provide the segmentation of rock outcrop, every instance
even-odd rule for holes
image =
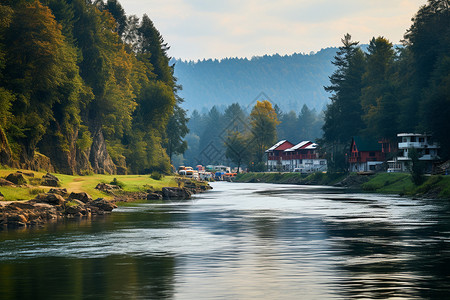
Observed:
[[[77,193],[73,192],[69,195],[68,199],[71,200],[78,200],[84,203],[88,203],[88,202],[92,201],[92,199],[90,195],[84,192]]]
[[[91,146],[89,160],[93,169],[96,173],[105,174],[116,174],[116,167],[111,158],[107,150],[106,145],[101,128],[101,126],[97,126],[97,127],[93,132],[92,136],[93,142]]]
[[[1,178],[0,179],[0,186],[14,186],[14,183],[5,179]]]
[[[59,180],[57,177],[49,173],[48,173],[42,177],[42,182],[41,184],[45,186],[57,187],[60,185]]]
[[[51,188],[48,192],[48,193],[57,194],[61,196],[66,196],[68,193],[66,188]]]
[[[123,189],[119,186],[117,185],[108,184],[104,183],[100,183],[94,188],[101,191],[109,193],[114,193],[112,192],[116,191]]]
[[[192,195],[192,194],[187,188],[171,187],[163,187],[162,190],[162,195],[164,200],[183,200],[190,199]]]
[[[5,226],[18,227],[40,225],[50,221],[54,221],[68,217],[88,217],[96,215],[103,215],[110,212],[118,206],[101,198],[94,200],[89,196],[86,197],[91,200],[85,203],[81,201],[72,199],[67,200],[57,194],[46,193],[37,195],[33,200],[18,202],[13,202],[3,206],[0,205],[0,226]]]
[[[7,181],[11,182],[16,185],[23,185],[27,183],[27,182],[22,173],[18,172],[14,173],[12,173],[7,176],[6,179]]]

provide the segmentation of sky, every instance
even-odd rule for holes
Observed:
[[[411,24],[411,19],[422,5],[426,4],[427,0],[259,0],[119,0],[128,15],[134,14],[140,17],[145,13],[150,17],[170,47],[169,53],[172,57],[187,60],[233,57],[248,57],[279,53],[284,54],[316,52],[323,48],[340,45],[344,33],[350,33],[355,40],[366,45],[372,37],[383,36],[395,44],[399,44],[404,34]]]

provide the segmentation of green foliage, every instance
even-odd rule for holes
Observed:
[[[329,104],[325,113],[324,136],[323,140],[326,146],[350,143],[351,137],[357,135],[374,139],[383,139],[395,143],[397,132],[424,132],[431,133],[435,139],[441,143],[441,158],[450,159],[450,139],[448,139],[450,111],[450,57],[448,50],[450,46],[450,7],[447,0],[429,0],[427,4],[421,7],[413,19],[413,23],[404,36],[404,48],[394,49],[392,43],[384,37],[372,38],[365,55],[361,55],[356,43],[352,42],[349,35],[345,36],[333,63],[338,67],[330,78],[331,85],[324,89],[332,93]],[[422,182],[419,175],[414,175],[413,180],[417,185]],[[413,174],[418,174],[417,169]]]
[[[127,16],[117,0],[99,1],[82,1],[43,0],[39,1],[7,1],[10,5],[0,4],[0,126],[5,132],[14,157],[26,164],[31,161],[37,148],[51,159],[54,166],[69,173],[91,171],[89,160],[97,160],[95,149],[90,149],[94,141],[93,136],[104,136],[108,154],[103,153],[103,159],[111,157],[114,163],[123,169],[130,165],[133,171],[143,173],[154,169],[163,172],[170,172],[169,159],[162,145],[166,138],[172,142],[171,153],[182,153],[187,144],[182,140],[187,130],[185,112],[175,104],[183,101],[175,94],[181,87],[177,85],[167,54],[168,47],[148,16],[144,16],[141,23],[136,16]],[[166,136],[166,127],[172,115],[179,130],[174,130],[171,122],[170,138]]]
[[[77,146],[81,151],[85,151],[91,147],[93,140],[90,132],[89,131],[87,126],[80,126],[78,136],[77,143],[76,141]]]
[[[425,180],[424,175],[424,170],[425,166],[423,162],[419,160],[419,155],[416,149],[414,148],[410,148],[412,149],[408,149],[408,156],[411,160],[409,168],[410,169],[411,179],[413,183],[417,186],[421,185],[424,181]]]
[[[340,47],[334,59],[333,63],[337,68],[330,78],[330,86],[325,87],[325,90],[332,93],[330,98],[331,102],[327,107],[325,112],[323,129],[324,133],[323,140],[326,145],[348,143],[352,136],[357,135],[364,126],[362,119],[362,107],[360,102],[362,83],[362,77],[365,69],[365,59],[364,55],[357,45],[358,43],[351,40],[351,36],[347,33],[342,40],[343,46]]]
[[[122,182],[118,180],[117,179],[115,176],[114,178],[110,183],[111,185],[115,185],[118,186],[123,189],[125,186],[126,185]]]
[[[161,180],[163,176],[162,174],[156,171],[155,172],[154,170],[150,176],[152,179],[157,180]]]
[[[171,161],[172,159],[172,154],[182,154],[186,151],[187,147],[187,142],[183,139],[189,131],[187,125],[188,119],[186,115],[186,111],[179,106],[175,105],[173,113],[168,122],[165,134],[166,138],[165,149],[166,147],[168,155]]]
[[[45,190],[41,188],[32,188],[30,189],[29,190],[29,194],[32,195],[36,195],[41,193],[45,193]]]
[[[279,124],[276,113],[270,102],[266,100],[262,101],[257,101],[251,112],[250,117],[250,121],[252,137],[254,142],[254,151],[252,154],[256,163],[259,164],[254,168],[258,170],[265,170],[259,165],[264,161],[264,157],[265,151],[269,148],[276,142],[277,138],[276,126]]]
[[[225,145],[226,149],[225,152],[225,156],[237,165],[238,171],[242,164],[248,163],[251,156],[249,141],[248,135],[250,134],[246,132],[247,136],[238,131],[229,131],[225,141]]]

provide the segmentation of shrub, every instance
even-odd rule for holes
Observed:
[[[118,186],[123,189],[125,185],[124,183],[118,180],[116,179],[118,178],[114,178],[112,182],[109,183],[112,185],[114,185]]]
[[[45,190],[43,189],[37,188],[33,188],[29,190],[29,194],[32,195],[36,195],[41,193],[45,193]]]
[[[152,179],[157,180],[161,180],[162,178],[162,174],[156,171],[153,171],[151,175],[150,176]]]
[[[42,182],[41,178],[29,178],[29,183],[34,186],[38,186],[41,185],[41,180]]]

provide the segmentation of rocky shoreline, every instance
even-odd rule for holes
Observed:
[[[0,226],[14,227],[18,227],[42,225],[47,222],[56,221],[66,218],[84,217],[88,217],[110,213],[113,209],[117,207],[113,202],[100,198],[93,200],[87,193],[71,193],[66,199],[59,194],[59,189],[48,193],[38,194],[34,199],[27,201],[17,201],[6,203],[2,203],[0,209]]]
[[[0,228],[5,227],[12,228],[41,226],[46,223],[59,221],[74,218],[89,218],[95,216],[109,214],[117,207],[116,202],[132,202],[138,200],[164,200],[162,201],[186,200],[191,198],[193,194],[204,192],[213,188],[207,183],[188,179],[178,178],[178,187],[163,187],[161,191],[148,190],[145,192],[123,192],[119,186],[102,183],[98,184],[96,188],[97,189],[114,196],[114,200],[107,200],[103,198],[92,199],[90,195],[84,192],[78,193],[73,192],[69,194],[65,188],[52,188],[46,193],[40,193],[34,199],[26,201],[0,201]],[[54,180],[51,174],[45,176]],[[8,185],[15,184],[8,181]]]

